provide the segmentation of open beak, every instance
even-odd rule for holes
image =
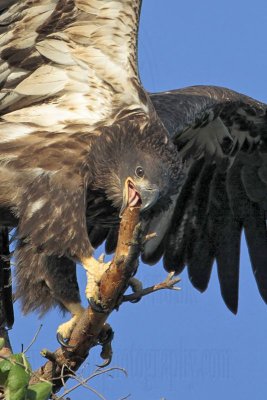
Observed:
[[[123,203],[120,212],[120,218],[127,206],[132,207],[140,207],[140,211],[142,212],[148,209],[153,206],[156,202],[159,196],[159,189],[155,186],[152,188],[148,188],[143,184],[136,185],[136,184],[129,176],[125,182],[123,196]]]

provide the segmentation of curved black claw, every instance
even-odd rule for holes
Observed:
[[[104,361],[105,362],[101,364],[97,364],[95,365],[99,368],[104,368],[108,366],[111,362],[112,360],[112,356],[108,358]]]
[[[113,352],[112,349],[111,342],[107,343],[102,346],[102,350],[100,355],[101,357],[104,361],[104,363],[99,365],[97,363],[97,367],[102,368],[106,367],[111,363],[112,359]]]
[[[58,342],[62,347],[67,348],[73,348],[76,346],[68,345],[68,339],[64,339],[60,333],[58,331],[56,337]]]
[[[104,363],[100,365],[97,365],[97,367],[102,368],[107,367],[111,362],[113,353],[111,344],[114,337],[114,332],[109,324],[105,324],[99,335],[98,340],[98,344],[102,345],[102,350],[100,355],[101,357],[104,361]]]

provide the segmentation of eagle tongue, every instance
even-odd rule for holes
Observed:
[[[136,190],[134,186],[131,182],[128,182],[128,203],[129,207],[136,207],[136,206],[141,204],[141,199],[139,194]]]

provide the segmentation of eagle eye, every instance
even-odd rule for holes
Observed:
[[[144,169],[140,166],[138,166],[135,171],[135,175],[140,178],[142,178],[144,175]]]

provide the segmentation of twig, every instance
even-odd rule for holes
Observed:
[[[29,345],[28,345],[24,351],[24,353],[28,353],[27,352],[32,346],[35,342],[41,330],[43,325],[41,324],[38,329]]]
[[[136,300],[138,300],[142,297],[154,292],[165,289],[174,290],[180,290],[179,286],[178,288],[173,286],[181,280],[179,277],[175,278],[174,279],[174,274],[173,272],[169,274],[168,274],[167,278],[162,282],[158,284],[152,286],[141,290],[131,294],[122,296],[122,302],[126,302],[128,301],[132,302]]]
[[[95,389],[86,384],[86,380],[84,379],[83,381],[79,381],[79,383],[78,384],[73,386],[73,387],[69,389],[64,391],[63,395],[59,397],[57,397],[57,400],[63,400],[65,395],[67,395],[76,389],[81,386],[91,391],[92,392],[102,400],[106,400],[106,398],[100,393]]]
[[[66,386],[66,382],[64,374],[65,365],[63,365],[61,369],[61,373],[60,377],[62,385],[62,387],[65,387]]]
[[[102,369],[98,368],[92,375],[91,373],[90,379],[92,379],[96,377],[105,373],[105,374],[112,371],[119,371],[123,373],[126,377],[128,376],[127,372],[124,368],[118,367],[111,367],[106,369]]]
[[[63,396],[57,397],[57,400],[63,400],[64,397],[79,387],[82,386],[88,389],[98,396],[101,400],[106,400],[106,398],[100,393],[95,389],[88,385],[86,383],[97,376],[107,373],[111,371],[118,370],[122,372],[127,376],[127,372],[122,368],[116,367],[112,367],[104,370],[96,370],[96,372],[92,374],[88,377],[84,379],[80,379],[76,376],[73,376],[74,379],[78,381],[78,383],[71,388],[67,390],[66,389],[62,395]]]
[[[52,362],[57,362],[55,354],[47,349],[42,349],[44,350],[41,350],[40,354],[45,358],[51,361]]]

